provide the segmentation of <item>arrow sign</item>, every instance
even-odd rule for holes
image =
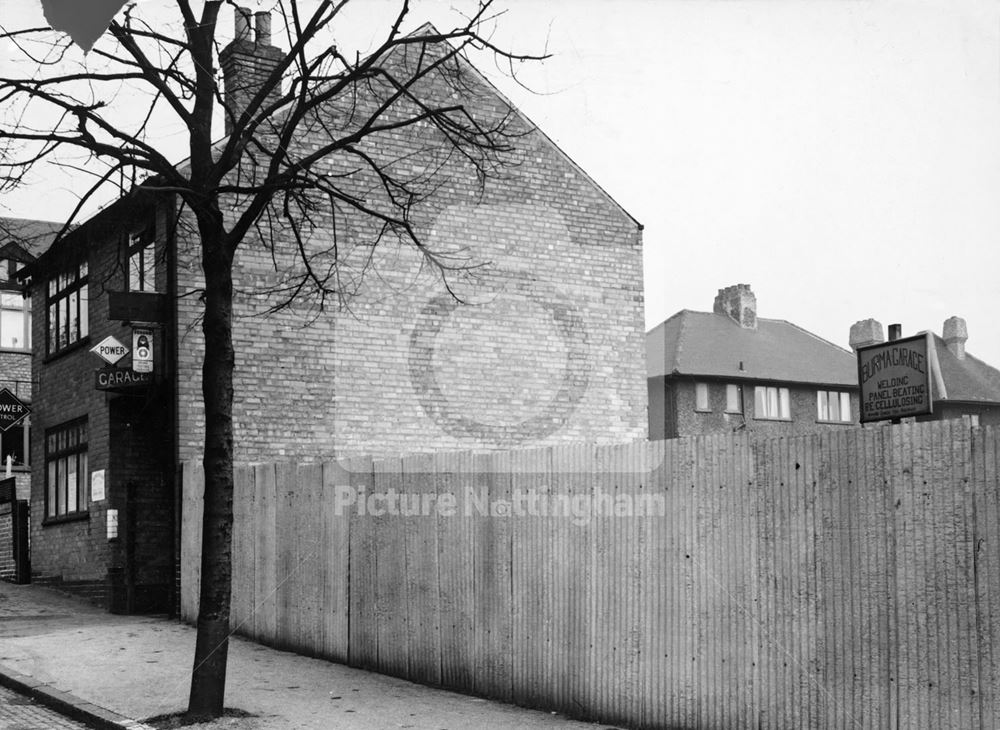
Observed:
[[[111,365],[115,364],[129,352],[128,348],[114,337],[110,335],[90,350]]]

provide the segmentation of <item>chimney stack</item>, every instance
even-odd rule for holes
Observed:
[[[870,345],[884,343],[883,325],[875,319],[868,319],[859,321],[851,326],[849,343],[852,349],[856,352],[859,348]]]
[[[943,325],[943,339],[951,353],[959,360],[964,360],[965,356],[965,344],[968,338],[967,325],[965,320],[961,317],[953,316],[946,320]]]
[[[254,14],[247,8],[236,7],[234,15],[234,40],[219,52],[219,59],[223,74],[225,110],[225,135],[232,135],[234,125],[249,105],[254,96],[264,84],[283,57],[283,52],[271,44],[271,14],[265,11]],[[280,83],[269,94],[263,105],[273,104],[281,95]],[[254,26],[251,26],[251,15],[254,15]]]
[[[718,290],[714,303],[713,309],[714,313],[727,315],[743,328],[750,329],[757,329],[756,298],[748,284],[739,284]]]

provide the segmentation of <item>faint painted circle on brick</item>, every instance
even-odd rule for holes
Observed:
[[[562,355],[563,365],[556,374],[542,373],[528,384],[518,382],[519,389],[505,406],[511,412],[533,409],[535,413],[523,419],[506,422],[491,415],[489,404],[459,403],[449,397],[448,384],[442,382],[442,346],[446,346],[450,328],[466,306],[446,293],[431,299],[421,310],[411,334],[409,360],[410,376],[422,408],[443,430],[454,436],[509,447],[543,439],[566,425],[588,388],[590,363],[585,323],[567,296],[547,282],[535,280],[522,272],[504,272],[498,277],[506,283],[505,289],[494,301],[494,313],[499,306],[515,311],[520,303],[548,316],[541,329],[551,332],[559,340],[547,346]],[[531,352],[505,352],[502,339],[483,340],[504,332],[502,324],[477,338],[483,364],[498,360],[502,367],[504,362],[509,376],[511,363],[524,362],[541,366],[545,358],[534,358]],[[504,379],[498,375],[492,383],[482,382],[482,390],[497,392],[497,382]],[[535,347],[547,347],[540,340]],[[489,374],[484,369],[481,379]]]

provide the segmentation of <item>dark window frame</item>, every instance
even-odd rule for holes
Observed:
[[[87,260],[83,259],[63,267],[60,271],[49,278],[46,287],[46,355],[53,355],[68,349],[87,339],[89,335],[89,272]],[[73,325],[72,310],[76,312],[75,329]]]
[[[89,447],[88,418],[83,416],[45,430],[45,466],[44,470],[45,496],[44,521],[59,521],[88,515]],[[75,508],[70,510],[69,469],[71,460],[76,478],[73,504]]]
[[[127,260],[126,287],[129,292],[156,292],[155,228],[150,224],[129,234],[127,242]]]

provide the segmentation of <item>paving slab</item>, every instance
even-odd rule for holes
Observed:
[[[9,672],[116,715],[139,721],[185,709],[195,640],[194,628],[164,617],[117,616],[45,588],[0,583],[0,673]],[[208,729],[257,730],[296,728],[303,730],[411,728],[415,730],[439,730],[547,728],[565,730],[594,730],[608,727],[455,693],[266,647],[235,636],[231,642],[225,705],[249,712],[253,716],[225,718],[193,727]]]

